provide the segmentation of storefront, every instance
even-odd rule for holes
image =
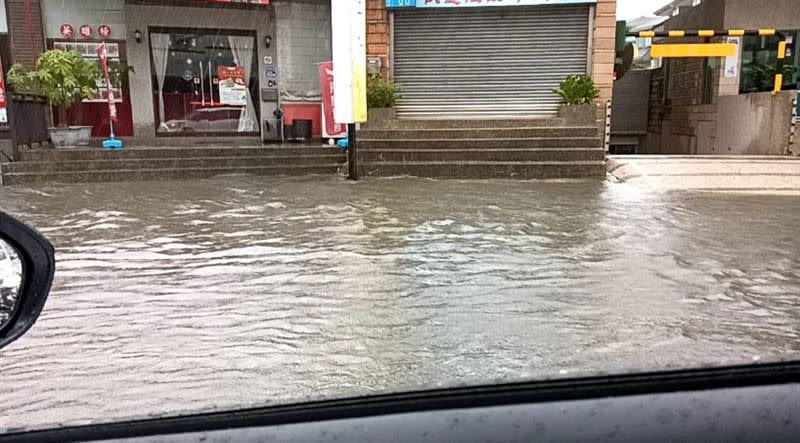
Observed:
[[[153,2],[128,0],[123,4],[129,44],[128,59],[137,72],[131,78],[133,122],[137,140],[157,139],[171,137],[239,137],[255,141],[262,136],[262,126],[275,127],[265,123],[277,106],[277,100],[266,102],[261,99],[262,89],[276,89],[277,64],[268,62],[275,58],[275,25],[269,5],[262,1],[232,3],[202,2]]]
[[[160,142],[176,137],[236,137],[253,142],[280,138],[275,112],[279,107],[285,112],[285,124],[296,118],[313,120],[313,134],[320,134],[321,97],[318,64],[330,60],[330,3],[326,1],[296,0],[251,0],[241,1],[195,0],[158,1],[144,0],[42,0],[42,21],[48,48],[74,50],[89,58],[96,58],[98,44],[106,43],[112,60],[118,66],[133,69],[114,89],[118,111],[117,135],[133,138],[141,144]],[[107,92],[102,86],[98,97],[85,101],[70,111],[70,124],[93,125],[93,135],[97,137],[108,135]]]
[[[259,96],[256,46],[256,31],[148,26],[148,35],[151,66],[150,73],[153,84],[154,120],[158,123],[156,134],[161,136],[226,135],[259,136],[260,108],[256,108],[254,98]]]
[[[128,63],[126,52],[126,27],[123,10],[124,0],[43,0],[41,5],[43,18],[42,23],[46,40],[46,49],[77,50],[84,58],[98,60],[98,46],[105,41],[108,50],[110,62],[114,67]],[[105,83],[99,83],[97,96],[86,100],[69,110],[67,123],[71,125],[92,126],[92,137],[101,137],[109,135],[108,92]],[[114,87],[118,116],[115,131],[121,138],[134,136],[130,89],[127,80],[121,78]],[[54,123],[59,125],[58,114],[54,113]]]
[[[413,0],[386,0],[386,6],[391,12],[391,69],[395,80],[402,85],[403,95],[396,108],[400,118],[462,118],[543,117],[556,115],[560,98],[552,92],[567,74],[592,74],[592,37],[595,0],[485,0],[463,1]]]

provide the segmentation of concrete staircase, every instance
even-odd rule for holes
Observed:
[[[409,175],[423,177],[460,178],[509,178],[532,179],[599,177],[605,176],[605,152],[596,126],[566,126],[563,119],[549,119],[473,120],[391,120],[379,126],[367,124],[359,131],[358,138],[360,175],[364,177]]]
[[[338,148],[297,146],[224,147],[191,147],[169,148],[163,147],[141,148],[128,148],[118,151],[105,151],[98,148],[66,150],[45,149],[22,151],[20,161],[2,164],[4,185],[16,185],[51,182],[72,183],[206,178],[224,174],[245,173],[259,175],[285,175],[336,174],[346,161],[346,152]]]

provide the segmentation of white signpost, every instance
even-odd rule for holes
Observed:
[[[356,123],[367,122],[366,95],[366,0],[331,1],[332,17],[332,48],[334,71],[334,95],[337,100],[334,109],[334,118],[337,123]]]
[[[366,87],[367,83],[366,40],[366,0],[335,0],[331,2],[332,16],[332,41],[334,96],[336,101],[334,105],[334,123],[348,124],[348,174],[350,179],[358,181],[356,130],[356,123],[367,122]]]

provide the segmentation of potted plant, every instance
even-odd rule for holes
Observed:
[[[38,93],[48,98],[48,102],[57,109],[59,125],[55,127],[49,128],[51,139],[56,147],[73,147],[79,144],[79,140],[82,131],[84,139],[80,144],[88,144],[91,127],[68,126],[67,109],[85,99],[95,98],[98,93],[97,83],[101,78],[102,72],[97,62],[84,59],[80,54],[74,51],[50,50],[41,55],[38,59],[34,70],[28,70],[21,65],[15,64],[8,73],[9,85],[17,91]]]
[[[559,95],[562,99],[562,103],[559,108],[559,115],[566,120],[567,125],[580,126],[594,125],[596,117],[596,108],[593,101],[599,97],[599,92],[590,76],[582,75],[569,75],[565,79],[553,92]]]
[[[370,125],[379,126],[385,126],[396,117],[394,107],[397,101],[400,97],[400,85],[381,75],[377,74],[372,74],[368,77],[367,84],[367,96],[368,116]]]

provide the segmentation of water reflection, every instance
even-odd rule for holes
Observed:
[[[2,205],[40,228],[57,247],[58,272],[47,307],[33,331],[0,354],[0,427],[102,418],[117,418],[207,408],[296,401],[431,386],[553,376],[562,373],[647,369],[750,360],[754,357],[800,358],[797,322],[800,317],[800,241],[796,221],[800,203],[796,198],[686,194],[644,195],[625,186],[595,182],[472,182],[389,179],[354,184],[327,178],[292,179],[229,177],[199,181],[0,189]]]

